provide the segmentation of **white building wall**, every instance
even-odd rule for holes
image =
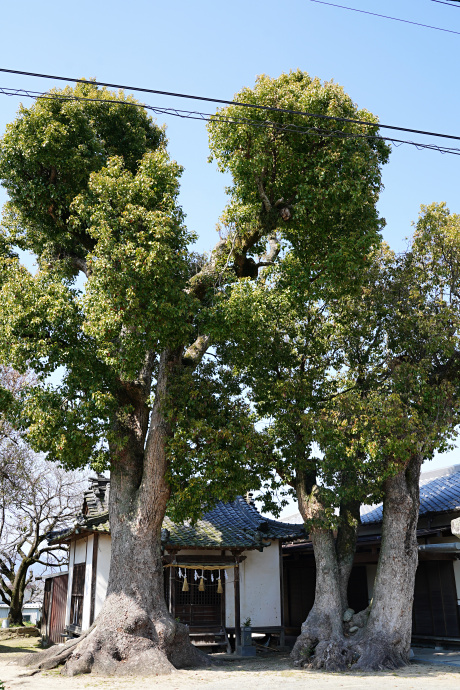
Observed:
[[[279,540],[272,540],[272,544],[261,552],[256,550],[243,552],[245,559],[240,565],[240,615],[242,624],[249,617],[253,626],[275,626],[281,624],[280,567]],[[87,629],[90,623],[93,543],[94,536],[71,543],[69,558],[69,583],[67,599],[66,625],[70,624],[70,605],[74,564],[85,562],[86,566],[82,629]],[[111,552],[111,535],[100,534],[98,542],[96,587],[94,616],[98,615],[105,599],[109,576]],[[225,583],[225,623],[227,627],[234,627],[234,568],[227,568]],[[181,556],[203,555],[205,553],[211,557],[219,557],[221,550],[209,551],[187,549],[180,552],[177,556],[179,562]]]
[[[110,535],[100,534],[98,542],[97,567],[97,573],[95,599],[95,618],[99,613],[106,596],[109,574],[111,554],[111,539]]]
[[[272,540],[271,546],[264,549],[262,553],[256,550],[242,553],[246,558],[240,565],[240,613],[241,625],[247,618],[251,618],[251,625],[256,627],[281,625],[280,567],[279,540]],[[234,569],[229,569],[225,590],[226,602],[226,626],[231,628],[235,626],[234,605]]]
[[[74,542],[74,564],[80,564],[86,562],[87,558],[87,549],[88,539],[86,537]]]

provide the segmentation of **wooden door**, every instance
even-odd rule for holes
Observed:
[[[60,643],[64,641],[61,633],[64,633],[68,583],[68,573],[51,578],[51,583],[50,598],[51,602],[48,623],[48,640],[54,643]]]
[[[74,564],[71,599],[70,624],[81,628],[82,624],[83,604],[85,583],[86,567],[86,563]]]
[[[452,561],[423,561],[419,563],[416,573],[413,612],[413,635],[441,637],[460,637],[460,627],[457,600],[457,594]]]
[[[174,616],[192,629],[209,629],[221,627],[224,623],[224,614],[225,588],[224,579],[222,579],[223,594],[217,592],[218,584],[217,579],[211,580],[210,571],[205,571],[205,591],[199,591],[199,579],[195,581],[192,577],[192,571],[188,571],[189,592],[182,591],[183,579],[178,579],[177,569],[171,568],[171,576],[174,577],[175,597]]]

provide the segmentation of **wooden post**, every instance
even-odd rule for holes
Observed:
[[[95,614],[96,587],[97,583],[97,565],[98,547],[99,535],[97,532],[94,534],[93,543],[92,568],[91,597],[90,620],[90,626],[94,622]]]
[[[173,564],[169,569],[168,567],[170,580],[169,582],[170,602],[170,612],[173,618],[175,618],[176,594],[176,587],[175,576],[176,568]]]
[[[284,602],[284,568],[282,550],[282,544],[280,539],[279,542],[279,563],[280,585],[280,622],[281,628],[279,641],[279,645],[283,647],[285,646],[285,625]]]
[[[237,649],[241,646],[241,630],[240,607],[240,583],[239,562],[239,558],[237,555],[235,558],[236,564],[234,570],[234,586],[235,608],[235,653],[237,653]]]

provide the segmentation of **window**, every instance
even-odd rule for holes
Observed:
[[[83,603],[86,565],[85,563],[75,564],[73,571],[72,591],[71,596],[70,624],[81,628],[82,624]]]

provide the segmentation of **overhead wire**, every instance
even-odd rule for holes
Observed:
[[[325,0],[308,0],[317,4],[325,5],[338,8],[365,14],[409,24],[421,27],[459,35],[460,35],[460,32],[454,30],[438,27],[404,19],[381,14],[360,9],[328,2]]]
[[[230,105],[252,109],[318,118],[328,121],[346,122],[373,127],[377,126],[381,129],[388,129],[392,130],[456,140],[460,140],[460,136],[385,124],[372,122],[339,116],[335,116],[277,107],[231,100],[220,99],[176,92],[170,92],[142,87],[137,87],[105,82],[52,75],[0,68],[0,72],[41,78],[93,85],[124,90],[147,93],[164,96],[208,102],[223,105]]]
[[[437,2],[435,3],[447,5],[452,7],[453,6],[457,8],[459,8],[460,6],[458,3],[459,3],[459,0],[453,0],[449,2],[450,1],[442,0],[430,0],[433,2]]]
[[[122,101],[115,99],[101,99],[57,93],[45,93],[22,89],[14,89],[7,87],[0,87],[0,95],[13,96],[22,96],[34,99],[56,100],[63,101],[80,101],[97,102],[146,109],[158,115],[168,115],[181,118],[199,120],[209,122],[214,121],[248,125],[261,128],[270,128],[282,132],[305,134],[326,138],[356,139],[377,140],[389,142],[397,146],[405,144],[421,149],[433,150],[445,154],[460,155],[460,148],[450,147],[393,138],[385,136],[362,133],[345,132],[340,130],[329,130],[314,126],[296,125],[292,123],[279,123],[268,120],[257,121],[247,118],[230,116],[219,113],[208,113],[156,106],[129,101]],[[371,125],[375,128],[381,127],[378,123],[363,122],[362,124]]]

